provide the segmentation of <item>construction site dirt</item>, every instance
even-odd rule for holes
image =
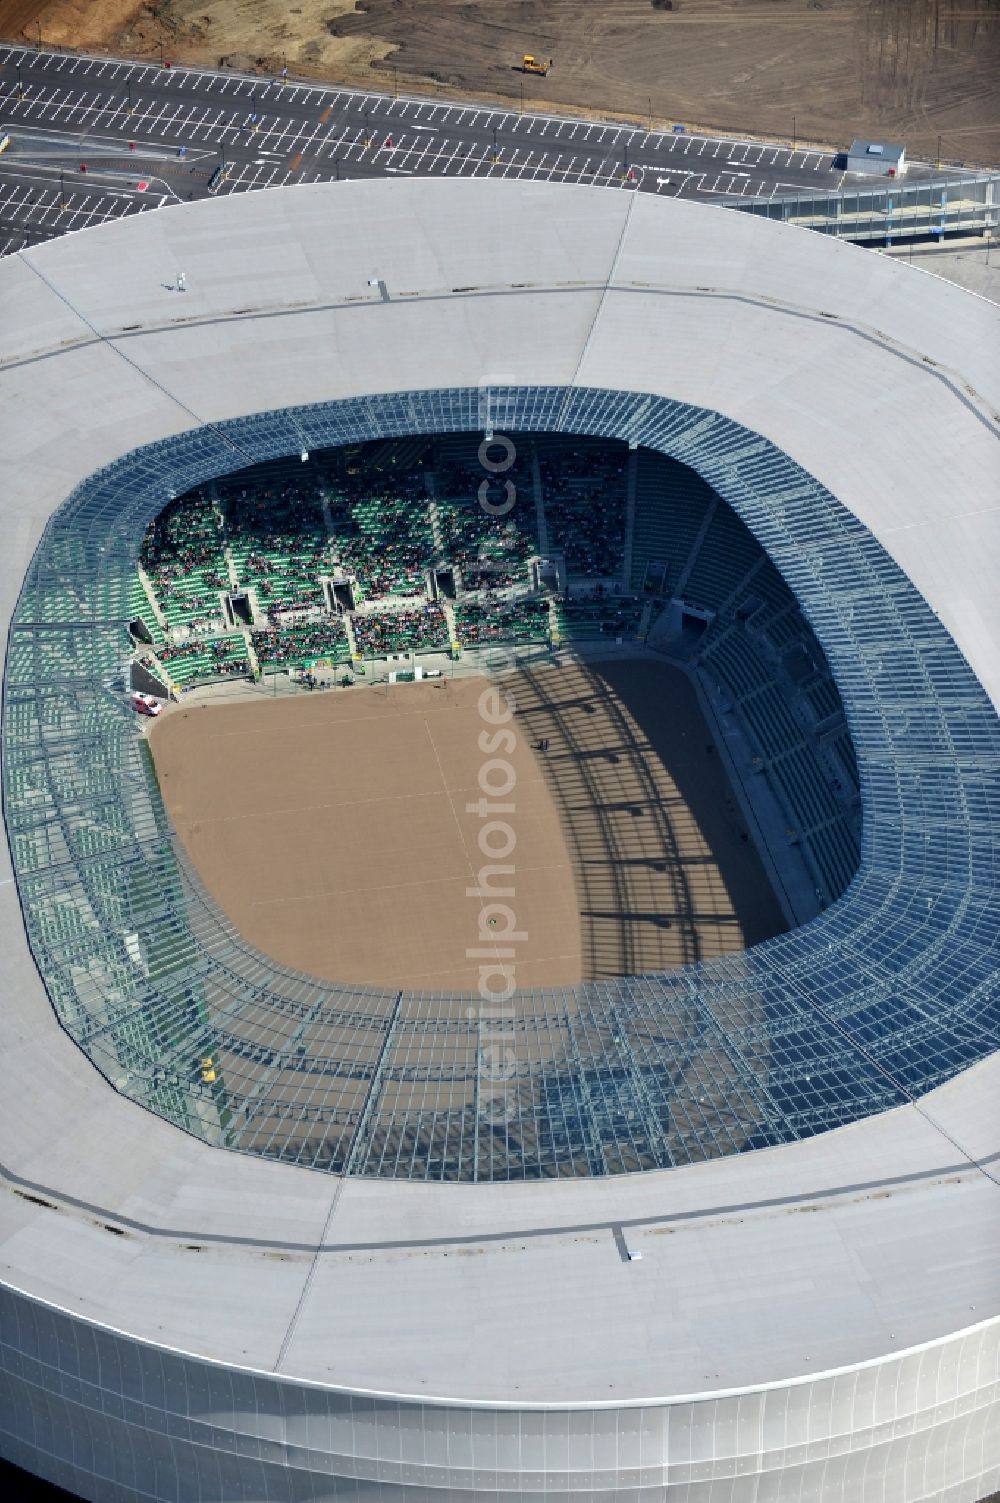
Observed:
[[[275,74],[286,66],[292,76],[416,93],[501,101],[559,113],[590,113],[659,125],[680,122],[709,132],[804,140],[842,150],[853,136],[880,135],[903,141],[911,157],[993,165],[1000,150],[1000,6],[996,0],[613,0],[363,0],[299,0],[164,0],[136,5],[133,0],[0,0],[0,35],[10,40],[152,58]],[[520,71],[525,52],[554,63],[545,76]]]

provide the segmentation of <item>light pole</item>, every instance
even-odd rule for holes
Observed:
[[[495,125],[492,129],[493,143],[493,159],[494,163],[498,161],[498,155],[497,128]]]
[[[23,98],[23,90],[21,78],[21,63],[19,58],[16,64],[17,83],[16,88],[16,96],[19,101]]]
[[[936,166],[939,171],[941,167],[941,146],[942,138],[941,134],[938,134],[937,139],[937,147]]]
[[[797,134],[796,125],[796,117],[793,113],[792,151],[796,149]]]
[[[394,64],[392,68],[393,76],[393,99],[398,100],[398,67]]]
[[[652,100],[650,95],[648,98],[648,134],[652,134]]]
[[[132,99],[131,80],[128,80],[126,85],[127,91],[127,112],[130,117],[134,112],[134,108]]]
[[[524,84],[522,79],[520,83],[520,112],[523,116],[524,108]]]

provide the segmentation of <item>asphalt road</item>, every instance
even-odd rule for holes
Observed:
[[[698,136],[681,127],[660,130],[451,102],[437,102],[243,75],[0,46],[0,141],[10,139],[0,158],[0,255],[98,221],[207,195],[331,179],[402,175],[503,177],[572,182],[713,201],[835,191],[845,178],[832,155],[806,146]]]

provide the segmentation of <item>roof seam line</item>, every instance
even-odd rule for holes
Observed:
[[[393,1011],[389,1017],[379,1053],[373,1069],[364,1103],[359,1112],[344,1161],[343,1170],[338,1180],[321,1233],[314,1249],[307,1274],[281,1343],[274,1365],[274,1373],[278,1372],[286,1356],[317,1271],[321,1255],[351,1171],[355,1150],[360,1141],[370,1117],[373,1101],[379,1090],[383,1065],[395,1030],[404,994],[401,989],[396,995]]]
[[[624,216],[615,252],[606,278],[603,284],[599,300],[570,379],[566,384],[565,393],[556,421],[556,431],[562,431],[563,418],[573,394],[575,393],[582,369],[613,285],[618,268],[623,255],[628,233],[638,197],[638,192],[633,192]]]
[[[110,336],[102,333],[72,301],[36,266],[22,252],[18,252],[19,258],[32,272],[92,333],[97,341],[102,344],[177,407],[200,428],[206,429],[216,435],[222,443],[244,459],[251,466],[257,462],[253,456],[238,446],[217,424],[202,418],[160,381],[124,352]]]

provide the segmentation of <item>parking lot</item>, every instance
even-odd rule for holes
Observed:
[[[372,93],[301,83],[281,77],[247,76],[0,46],[0,136],[10,140],[0,159],[0,254],[100,220],[205,195],[332,179],[401,175],[500,177],[576,183],[711,201],[831,191],[844,181],[833,154],[807,145],[707,137],[689,133],[681,123],[662,129]]]

